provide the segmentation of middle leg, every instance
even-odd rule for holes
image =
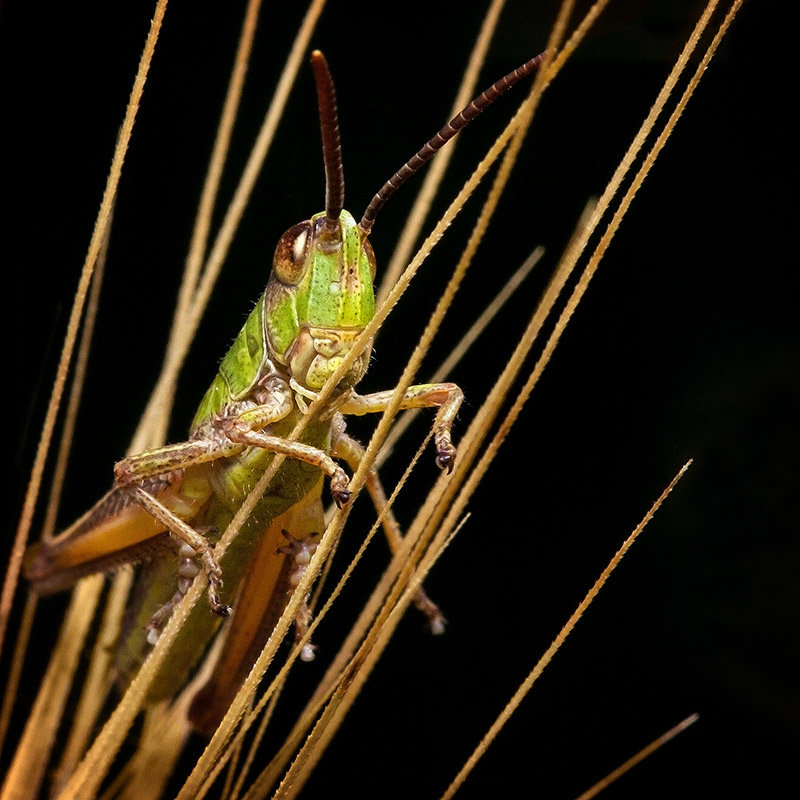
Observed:
[[[382,526],[392,554],[396,553],[402,545],[403,535],[400,526],[391,510],[380,478],[375,468],[371,467],[364,482],[377,513],[382,516]],[[334,443],[334,454],[344,459],[353,471],[357,470],[366,452],[361,444],[344,432],[344,421],[340,420],[340,429]],[[427,618],[430,631],[437,635],[444,632],[446,620],[440,609],[427,595],[421,586],[415,591],[414,604]]]

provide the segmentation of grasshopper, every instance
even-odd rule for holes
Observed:
[[[290,228],[278,241],[267,286],[223,360],[192,421],[188,440],[124,458],[114,466],[114,486],[96,505],[62,533],[31,548],[26,563],[27,576],[40,595],[68,588],[83,576],[135,561],[144,563],[115,661],[119,682],[128,682],[196,576],[202,572],[208,580],[208,599],[213,615],[197,605],[184,625],[170,655],[169,669],[157,677],[150,691],[151,701],[172,695],[185,682],[206,649],[222,619],[233,611],[222,598],[223,584],[237,600],[223,652],[211,678],[192,703],[189,720],[200,732],[212,732],[266,641],[316,547],[314,537],[323,530],[323,482],[327,476],[333,501],[341,507],[351,499],[347,475],[334,457],[357,469],[364,449],[346,433],[345,417],[385,411],[393,391],[358,395],[354,389],[367,370],[372,343],[359,353],[319,413],[308,419],[299,441],[286,439],[374,315],[375,257],[368,237],[378,211],[393,192],[491,102],[541,63],[544,53],[501,79],[457,115],[383,186],[358,223],[344,208],[344,180],[333,82],[324,57],[316,50],[311,59],[317,90],[326,180],[325,210]],[[464,394],[454,383],[411,385],[402,399],[401,408],[437,407],[433,429],[437,466],[451,471],[457,453],[450,432]],[[277,454],[286,457],[255,510],[218,563],[212,543],[216,531],[223,531]],[[417,604],[427,612],[434,632],[444,627],[440,611],[420,592]],[[294,625],[300,638],[308,625],[308,611],[303,606]],[[381,506],[383,493],[374,470],[371,476],[373,502]],[[313,645],[305,646],[301,658],[313,659]]]

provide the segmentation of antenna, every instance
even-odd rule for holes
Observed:
[[[358,225],[366,237],[371,230],[377,214],[391,195],[410,177],[418,171],[442,146],[456,135],[501,95],[540,66],[546,55],[546,50],[499,80],[480,95],[451,120],[388,180],[373,198],[366,209]]]
[[[330,231],[338,231],[340,214],[344,206],[344,179],[334,83],[325,57],[318,49],[311,53],[311,64],[313,69],[317,93],[322,140],[326,185],[325,212],[325,227]]]

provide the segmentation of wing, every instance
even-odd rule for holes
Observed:
[[[87,575],[112,569],[122,564],[148,560],[174,547],[163,525],[158,522],[122,489],[113,488],[87,512],[58,536],[34,545],[27,551],[25,563],[26,575],[40,594],[47,594],[68,588]],[[141,485],[184,521],[192,519],[208,500],[211,490],[203,480],[192,480],[190,490],[184,479],[184,471],[180,470],[147,480]]]

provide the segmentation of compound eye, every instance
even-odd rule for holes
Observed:
[[[368,261],[371,275],[374,280],[376,273],[376,262],[374,253],[370,240],[365,238],[362,243],[362,250]]]
[[[312,226],[308,220],[294,226],[284,233],[277,245],[273,260],[273,273],[280,282],[290,285],[297,285],[304,274],[306,263],[306,255]]]

